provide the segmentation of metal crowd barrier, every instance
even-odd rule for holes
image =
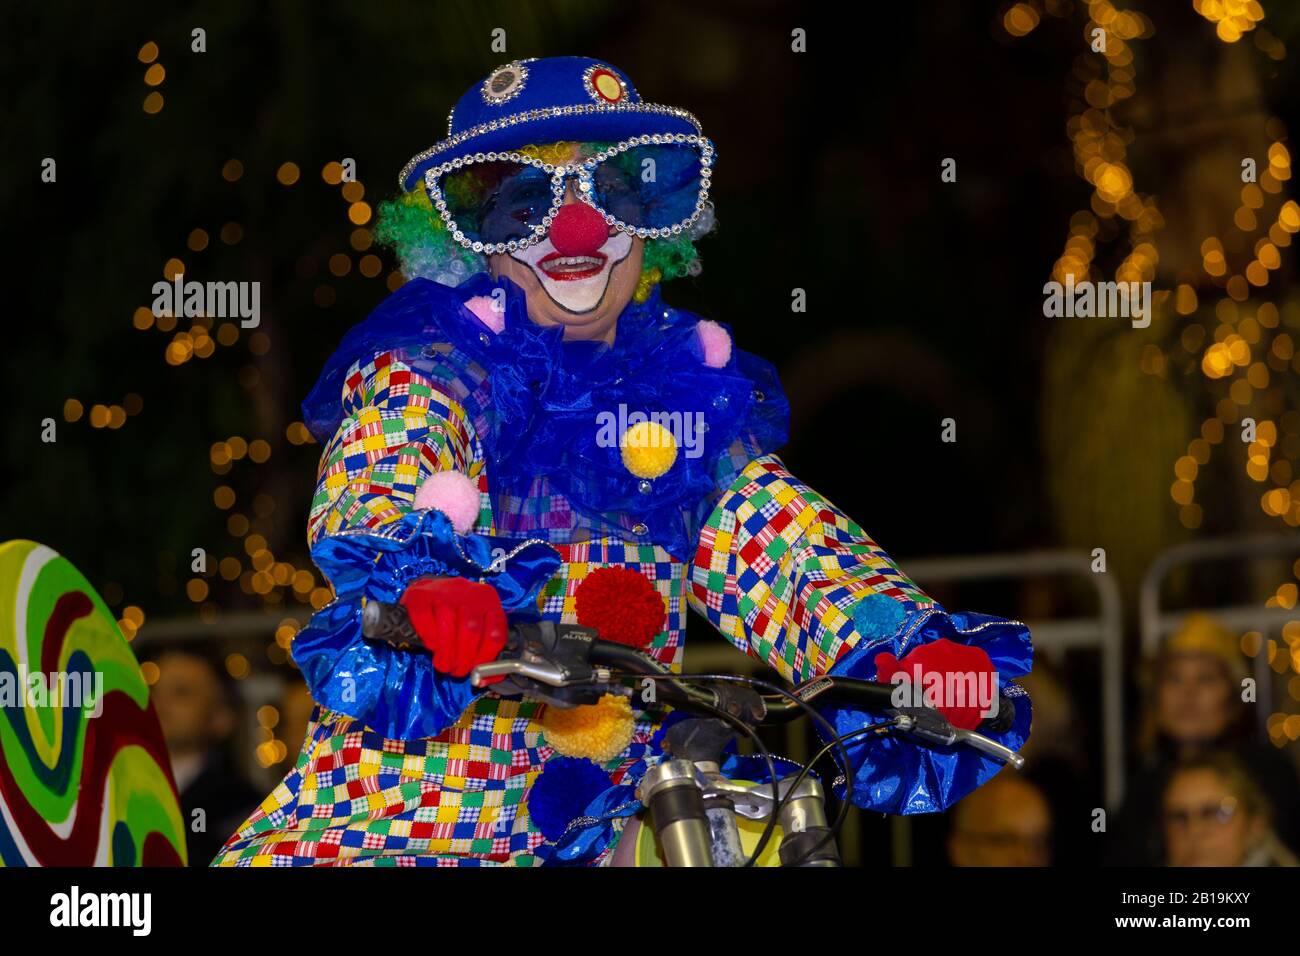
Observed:
[[[906,573],[926,591],[933,584],[981,580],[1034,579],[1051,575],[1079,577],[1089,581],[1097,596],[1097,614],[1082,618],[1024,622],[1032,629],[1035,651],[1060,665],[1066,651],[1075,648],[1097,648],[1101,656],[1101,723],[1103,790],[1106,807],[1113,811],[1121,804],[1124,779],[1124,736],[1122,619],[1118,586],[1108,573],[1092,571],[1093,558],[1086,552],[1052,550],[1011,554],[913,560],[900,562]]]
[[[1082,618],[1025,622],[1032,630],[1036,652],[1060,664],[1066,651],[1076,648],[1096,648],[1101,656],[1101,708],[1103,763],[1103,792],[1106,806],[1113,811],[1121,804],[1124,778],[1124,721],[1122,663],[1122,620],[1118,586],[1108,574],[1092,571],[1092,555],[1075,551],[1036,551],[1023,553],[909,560],[899,561],[908,576],[927,592],[934,584],[986,580],[1020,580],[1056,576],[1084,577],[1097,594],[1097,614]],[[692,639],[687,645],[688,667],[694,671],[724,670],[728,672],[754,674],[765,666],[724,641]],[[908,817],[893,819],[893,864],[911,865],[911,835]],[[786,728],[785,755],[799,762],[808,759],[810,734],[800,721]],[[857,854],[857,815],[849,816],[841,841],[845,865],[852,865]]]

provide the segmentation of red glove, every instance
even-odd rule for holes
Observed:
[[[982,711],[989,709],[1000,691],[997,681],[997,673],[986,651],[976,646],[956,643],[944,637],[933,642],[915,647],[900,661],[889,651],[876,654],[877,682],[890,683],[894,674],[901,671],[916,688],[919,698],[929,704],[932,693],[938,698],[935,706],[956,729],[975,730],[983,720]],[[925,678],[930,673],[955,676],[960,679],[940,681]]]
[[[491,585],[455,577],[417,579],[409,584],[399,603],[406,609],[413,627],[432,654],[435,669],[455,677],[464,677],[478,664],[495,660],[507,642],[507,620],[498,594]]]

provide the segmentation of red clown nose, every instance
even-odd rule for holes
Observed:
[[[608,228],[602,216],[591,206],[581,201],[564,204],[553,218],[549,233],[549,237],[557,252],[564,256],[594,255],[608,238]]]

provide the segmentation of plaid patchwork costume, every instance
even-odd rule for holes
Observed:
[[[938,610],[860,527],[742,434],[726,449],[716,473],[729,476],[700,503],[701,521],[691,527],[693,550],[681,555],[609,523],[593,524],[547,478],[538,478],[522,496],[494,489],[484,438],[491,432],[491,371],[453,344],[434,342],[382,350],[354,362],[343,377],[340,424],[323,450],[308,535],[314,543],[350,529],[381,529],[411,512],[419,484],[433,473],[454,469],[474,479],[480,491],[479,532],[548,541],[560,554],[559,570],[542,586],[537,602],[541,617],[576,624],[575,590],[592,571],[609,566],[632,568],[650,580],[665,600],[667,622],[647,651],[668,667],[680,668],[687,606],[702,614],[735,646],[760,658],[792,682],[824,674],[865,638],[855,624],[855,609],[865,597],[882,595],[912,621]],[[296,765],[225,845],[214,866],[355,865],[536,866],[543,836],[528,813],[528,794],[553,751],[539,722],[545,704],[484,693],[477,697],[455,723],[431,738],[388,739],[355,717],[317,707]],[[650,743],[657,727],[650,714],[638,713],[632,744],[604,767],[614,784],[638,761],[655,758]],[[613,844],[595,862],[607,862]]]

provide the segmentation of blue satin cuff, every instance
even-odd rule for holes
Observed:
[[[1004,764],[969,747],[931,747],[894,735],[864,735],[845,742],[853,774],[853,804],[866,809],[891,814],[942,812],[995,775]],[[1009,731],[988,736],[1017,751],[1028,739],[1032,715],[1028,694],[1010,681],[1028,673],[1033,665],[1029,630],[1022,624],[991,616],[927,609],[913,612],[894,636],[858,644],[830,670],[831,675],[871,680],[876,678],[875,656],[889,650],[900,660],[912,648],[943,638],[984,648],[998,672],[1001,692],[1015,702],[1015,718]],[[880,722],[882,716],[828,704],[817,708],[841,736]],[[843,782],[835,783],[836,794],[843,795]]]
[[[494,585],[507,612],[514,620],[535,618],[538,591],[559,566],[559,554],[541,542],[525,543],[480,535],[457,536],[444,514],[421,510],[376,530],[351,530],[320,540],[311,555],[334,587],[337,600],[317,613],[294,640],[291,651],[315,700],[324,707],[357,719],[389,739],[412,740],[434,736],[454,723],[479,693],[466,678],[455,678],[435,670],[429,654],[366,640],[361,631],[362,599],[396,603],[411,580],[425,575],[460,576]],[[505,555],[499,570],[493,570],[493,549]]]

